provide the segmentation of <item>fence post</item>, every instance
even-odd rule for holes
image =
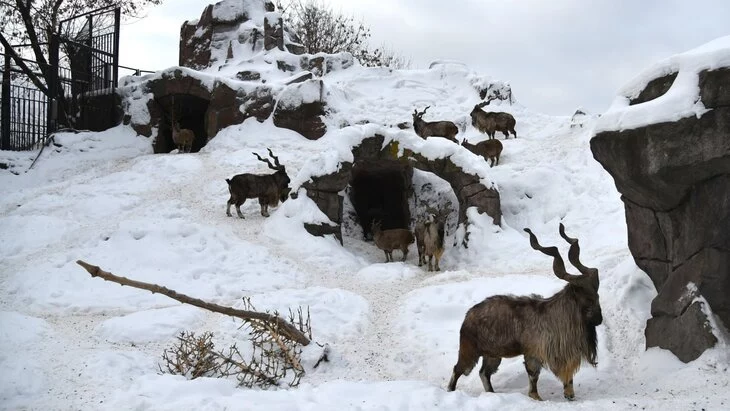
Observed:
[[[115,90],[118,85],[119,52],[120,30],[120,9],[121,8],[117,7],[114,12],[114,34],[113,57],[113,90]]]
[[[47,107],[46,134],[47,136],[56,131],[57,127],[58,113],[58,106],[56,102],[60,88],[58,83],[59,57],[59,41],[58,34],[52,33],[51,35],[49,49],[49,65],[47,83],[49,94],[47,100]]]
[[[1,120],[0,135],[0,149],[5,150],[10,149],[10,123],[11,101],[11,80],[10,75],[11,63],[11,59],[7,51],[4,55],[4,64],[2,86],[2,92],[1,111],[0,116]]]

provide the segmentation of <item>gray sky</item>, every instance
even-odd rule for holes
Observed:
[[[510,83],[517,99],[532,110],[559,115],[570,115],[579,106],[593,113],[600,113],[606,109],[621,86],[655,61],[695,47],[718,37],[730,34],[730,0],[613,0],[609,1],[565,0],[323,0],[338,10],[361,18],[371,29],[371,45],[376,46],[383,44],[410,58],[415,68],[425,68],[432,60],[447,59],[462,61],[476,71]],[[149,9],[147,18],[123,23],[120,56],[121,65],[156,70],[178,64],[179,27],[185,20],[198,18],[210,0],[166,0],[163,5]]]

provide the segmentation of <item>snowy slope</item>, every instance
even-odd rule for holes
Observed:
[[[627,248],[623,208],[611,179],[592,158],[587,144],[596,120],[589,116],[580,127],[571,127],[570,118],[543,116],[517,104],[490,107],[515,114],[519,139],[506,140],[500,165],[491,169],[466,151],[438,138],[422,143],[412,132],[386,127],[409,119],[414,107],[433,106],[426,117],[459,120],[478,100],[466,69],[443,64],[427,71],[393,71],[355,67],[331,74],[326,83],[333,110],[329,123],[367,121],[377,123],[330,130],[324,138],[310,142],[294,132],[251,120],[223,130],[199,153],[152,155],[148,141],[123,126],[101,133],[64,134],[56,139],[63,147],[47,150],[32,171],[19,175],[0,170],[0,368],[0,407],[7,409],[186,409],[327,410],[362,409],[394,410],[513,409],[722,409],[728,407],[728,353],[724,343],[687,365],[660,349],[644,350],[643,330],[655,292],[649,278],[635,266]],[[351,144],[376,132],[434,152],[450,152],[500,189],[504,219],[501,229],[471,210],[470,249],[448,247],[440,273],[429,273],[416,266],[416,252],[405,262],[383,264],[383,254],[355,235],[345,237],[344,248],[331,238],[313,238],[302,229],[301,222],[324,218],[306,195],[282,204],[267,220],[260,216],[255,200],[242,206],[246,220],[225,217],[227,189],[224,179],[241,172],[268,172],[251,154],[271,147],[297,183],[309,177],[313,168],[335,167]],[[493,380],[497,394],[485,394],[476,375],[462,378],[455,394],[444,391],[458,351],[458,330],[467,308],[488,296],[501,293],[550,295],[564,284],[551,273],[551,259],[531,249],[522,228],[531,226],[542,242],[568,249],[556,230],[562,220],[569,234],[581,238],[583,262],[600,270],[604,324],[599,327],[598,368],[584,367],[575,378],[577,403],[566,404],[559,381],[546,370],[539,381],[543,404],[527,398],[527,377],[520,358],[505,360]],[[158,373],[159,356],[180,330],[213,331],[222,346],[241,337],[234,320],[179,304],[169,299],[93,279],[74,262],[81,258],[119,275],[156,283],[216,303],[235,306],[247,295],[259,309],[310,306],[315,341],[332,344],[332,362],[311,369],[320,349],[313,347],[303,354],[308,373],[299,388],[262,391],[235,388],[234,380],[199,379],[192,381]],[[33,156],[2,152],[0,156],[25,169]],[[458,137],[476,141],[485,138],[469,125]]]

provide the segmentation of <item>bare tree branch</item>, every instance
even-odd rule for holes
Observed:
[[[271,314],[252,311],[240,310],[211,303],[185,295],[161,286],[154,284],[137,281],[115,275],[102,269],[78,259],[77,263],[89,272],[92,277],[98,277],[105,280],[132,287],[149,291],[153,293],[158,293],[186,304],[193,305],[211,311],[247,320],[259,320],[265,322],[269,326],[275,327],[287,338],[304,346],[310,344],[310,339],[283,318]]]

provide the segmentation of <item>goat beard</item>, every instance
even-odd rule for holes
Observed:
[[[583,349],[583,356],[592,366],[597,367],[596,357],[597,359],[597,334],[595,325],[591,325],[584,321],[584,335],[585,339]]]

